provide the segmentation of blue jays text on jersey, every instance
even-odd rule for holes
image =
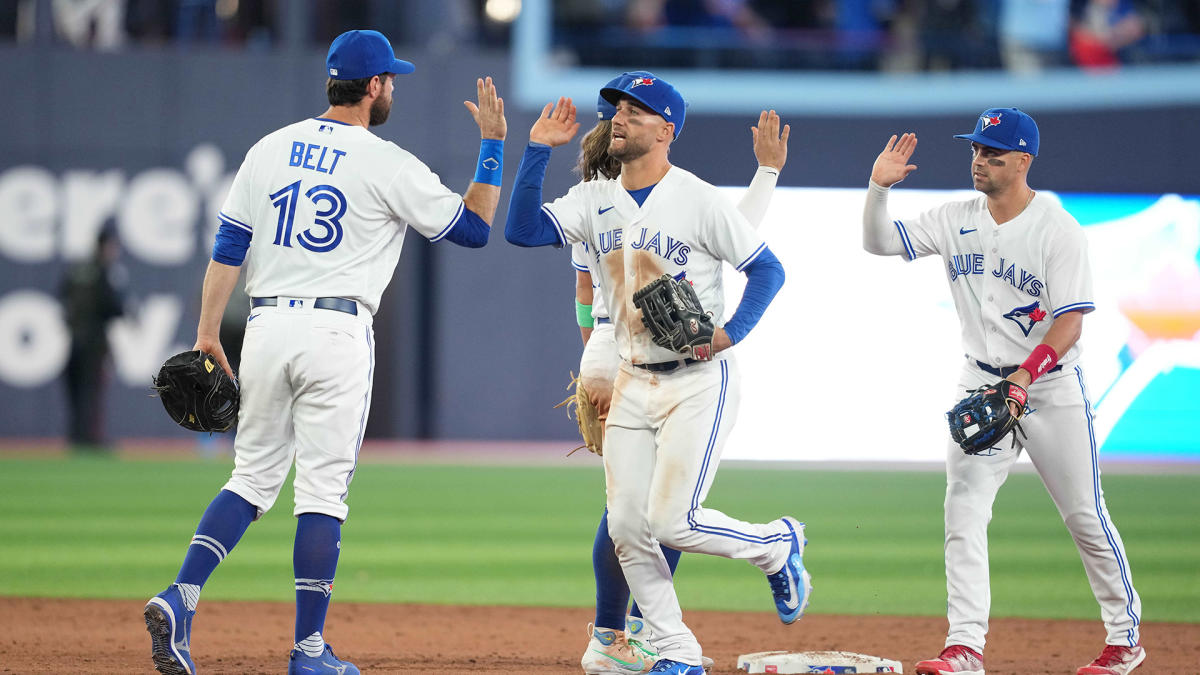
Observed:
[[[681,240],[675,239],[668,235],[663,235],[661,231],[656,231],[648,237],[649,229],[644,227],[639,234],[637,241],[630,241],[631,248],[653,253],[679,266],[686,266],[688,259],[688,254],[691,250],[690,246]]]
[[[637,242],[630,242],[630,248],[651,252],[669,261],[681,266],[686,265],[691,246],[681,240],[677,240],[669,236],[665,236],[660,232],[656,232],[647,238],[648,229],[641,229]],[[601,256],[623,248],[623,228],[615,228],[610,230],[602,232],[597,235],[598,242],[596,248],[592,252],[593,259],[598,263]]]
[[[1040,296],[1044,284],[1036,275],[1021,268],[1017,268],[1014,262],[1006,264],[1005,258],[1000,257],[998,267],[990,272],[992,276],[1007,282],[1015,288],[1034,297]],[[949,279],[952,283],[960,277],[984,274],[984,255],[977,253],[967,253],[951,255],[946,263]]]

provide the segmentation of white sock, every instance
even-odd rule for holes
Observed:
[[[325,642],[320,632],[315,632],[300,642],[295,644],[295,648],[300,650],[308,656],[313,657],[318,657],[323,654],[325,647]]]
[[[177,585],[180,589],[187,611],[195,611],[201,589],[201,586],[194,584],[189,584],[181,583]]]

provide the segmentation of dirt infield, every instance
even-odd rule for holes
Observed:
[[[339,655],[356,663],[364,673],[578,673],[590,612],[582,609],[559,609],[334,603],[327,624],[327,634]],[[140,601],[62,600],[0,598],[0,673],[153,673]],[[773,613],[687,612],[685,617],[716,664],[715,673],[736,673],[737,654],[770,649],[803,650],[848,650],[900,660],[909,674],[915,661],[938,653],[945,628],[944,618],[916,617],[811,615],[792,626],[782,626]],[[218,602],[202,603],[191,639],[200,673],[244,674],[285,672],[294,610],[290,604]],[[1001,619],[993,621],[987,657],[988,674],[1072,673],[1099,652],[1103,638],[1100,622]],[[1200,624],[1145,624],[1142,630],[1149,657],[1140,673],[1200,673]]]

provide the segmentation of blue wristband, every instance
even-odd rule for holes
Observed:
[[[482,139],[476,172],[474,178],[474,182],[498,186],[502,185],[503,161],[503,141],[495,139]]]

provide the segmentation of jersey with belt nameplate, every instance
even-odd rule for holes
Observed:
[[[591,249],[586,242],[577,242],[572,245],[572,267],[578,271],[587,273],[592,277],[591,282],[593,293],[593,298],[591,306],[591,314],[594,319],[609,318],[607,306],[596,275],[591,271]]]
[[[591,255],[589,265],[594,278],[598,278],[616,331],[617,347],[622,358],[635,364],[664,362],[680,359],[680,354],[654,344],[631,301],[634,292],[665,273],[691,282],[705,310],[712,313],[715,325],[722,326],[725,320],[721,262],[726,262],[742,272],[767,246],[732,203],[712,185],[674,165],[653,188],[640,207],[617,179],[589,181],[575,185],[567,194],[543,206],[563,243],[587,242]]]
[[[1080,224],[1052,197],[1037,192],[1026,208],[1016,218],[997,226],[988,209],[986,196],[943,204],[914,218],[894,221],[909,260],[938,253],[943,259],[949,284],[961,324],[963,345],[969,357],[996,367],[1021,364],[1033,347],[1042,342],[1053,319],[1068,311],[1090,312],[1094,309],[1093,292],[1086,237]],[[1079,357],[1079,345],[1073,346],[1059,361],[1067,365]]]
[[[359,301],[374,313],[400,256],[406,228],[410,225],[433,242],[445,237],[464,209],[462,198],[444,186],[436,174],[412,154],[362,127],[314,117],[291,125],[266,136],[249,150],[219,215],[220,220],[252,234],[246,261],[246,292],[249,296],[340,297]]]

